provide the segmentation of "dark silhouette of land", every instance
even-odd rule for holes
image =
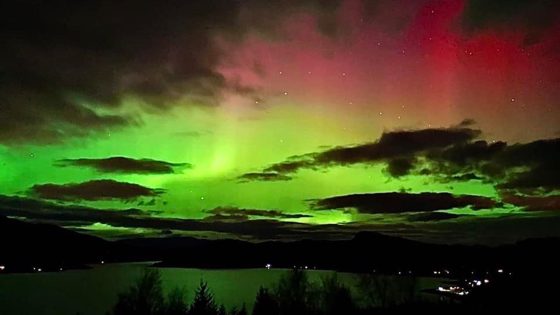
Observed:
[[[461,276],[465,274],[491,272],[501,269],[511,272],[528,273],[538,270],[556,270],[560,260],[555,253],[560,247],[560,239],[534,239],[497,247],[479,246],[430,244],[369,232],[360,233],[350,240],[304,240],[289,242],[268,241],[255,243],[229,239],[221,240],[208,240],[184,237],[143,238],[109,241],[46,224],[35,224],[7,218],[0,218],[0,236],[5,244],[0,254],[0,264],[6,267],[4,272],[28,271],[34,266],[39,266],[46,271],[82,267],[90,263],[140,261],[158,261],[159,267],[236,268],[261,268],[269,264],[274,268],[322,269],[343,271],[425,275],[434,276],[434,271],[438,271],[437,276]]]
[[[46,224],[35,224],[7,218],[0,218],[0,235],[3,245],[0,254],[0,273],[60,271],[75,268],[87,268],[88,264],[133,261],[158,261],[155,267],[236,268],[288,268],[294,270],[291,275],[281,280],[272,292],[265,288],[256,293],[255,314],[388,314],[424,311],[433,313],[520,310],[532,312],[550,307],[555,307],[560,279],[560,258],[557,252],[560,248],[559,239],[533,239],[498,247],[430,244],[373,233],[360,233],[350,240],[331,241],[305,240],[290,242],[266,242],[254,243],[235,240],[204,240],[186,237],[149,238],[109,241]],[[119,304],[115,306],[114,314],[246,314],[243,308],[226,312],[218,303],[211,300],[211,290],[202,283],[191,305],[183,300],[183,293],[178,291],[167,297],[163,297],[157,275],[145,275],[144,279],[119,298]],[[356,307],[357,302],[350,298],[346,288],[333,279],[324,281],[319,291],[307,288],[308,282],[301,273],[308,269],[325,269],[355,272],[362,277],[360,291],[377,301],[375,305]],[[439,304],[426,304],[407,298],[404,303],[388,303],[388,292],[398,292],[402,296],[408,296],[414,286],[414,280],[419,276],[440,277],[453,280],[450,285],[469,291],[467,296],[458,291],[432,290],[441,299]],[[142,304],[147,297],[158,299],[154,305]],[[294,296],[287,292],[301,292]],[[402,277],[396,282],[394,276]],[[139,307],[145,311],[135,312]]]
[[[173,290],[166,297],[163,293],[161,279],[157,269],[146,269],[145,272],[129,290],[120,294],[111,315],[243,315],[247,314],[260,315],[355,315],[378,314],[457,314],[521,312],[532,314],[550,314],[556,305],[556,291],[543,291],[543,287],[534,288],[530,287],[533,283],[510,277],[495,278],[493,283],[472,289],[470,295],[457,299],[442,297],[438,300],[425,300],[416,289],[417,281],[416,277],[406,276],[396,281],[387,277],[369,274],[360,274],[356,285],[352,287],[339,281],[336,273],[323,277],[319,283],[309,281],[306,270],[296,269],[286,272],[275,284],[268,288],[262,287],[256,292],[254,303],[248,307],[244,305],[228,310],[214,298],[211,288],[202,280],[191,301],[187,299],[188,293],[178,289]],[[555,286],[551,285],[545,288],[553,290]]]
[[[54,225],[29,223],[0,216],[0,238],[2,242],[2,249],[0,253],[0,265],[4,266],[3,272],[29,272],[39,268],[43,271],[57,271],[78,268],[85,268],[88,263],[99,262],[99,258],[114,252],[114,244],[96,237],[71,231]]]

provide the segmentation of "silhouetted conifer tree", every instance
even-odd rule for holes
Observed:
[[[127,292],[119,295],[118,300],[113,310],[113,315],[154,315],[163,314],[165,306],[161,285],[161,276],[158,270],[154,269],[145,269],[143,274],[136,284],[131,287]]]
[[[188,308],[184,301],[185,295],[183,290],[177,288],[172,291],[168,296],[165,315],[183,315],[187,314]]]
[[[222,304],[221,304],[218,309],[218,315],[227,315],[227,312],[225,306]]]
[[[279,313],[278,304],[275,297],[269,292],[269,290],[261,286],[256,296],[256,297],[253,309],[252,315],[278,315]]]
[[[349,314],[354,314],[356,310],[353,299],[349,288],[341,284],[336,273],[335,273],[322,279],[321,296],[321,308],[324,314],[328,315]]]
[[[247,312],[245,304],[243,304],[241,308],[238,311],[237,307],[235,307],[231,310],[230,315],[247,315]]]
[[[189,311],[189,315],[218,315],[218,309],[214,301],[213,295],[208,287],[207,283],[201,280],[200,284],[196,291],[194,300],[191,306]]]
[[[306,273],[302,270],[295,269],[281,277],[276,288],[275,292],[279,307],[279,313],[282,315],[291,315],[310,314],[314,313],[317,308],[318,297],[317,292],[313,287],[309,281]]]

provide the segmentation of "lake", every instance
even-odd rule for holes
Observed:
[[[19,314],[50,315],[97,315],[106,313],[116,301],[118,293],[124,291],[141,275],[142,271],[150,263],[99,264],[88,270],[73,270],[55,273],[9,274],[0,275],[0,314],[5,315]],[[185,289],[187,301],[191,301],[201,279],[206,281],[214,294],[216,301],[225,305],[228,309],[245,303],[250,309],[260,286],[272,287],[287,270],[279,269],[252,269],[218,270],[175,268],[159,268],[162,276],[164,292],[168,292],[177,287]],[[427,278],[420,278],[419,289],[436,287],[442,280]],[[307,272],[311,281],[320,282],[321,278],[333,272],[314,270]],[[351,286],[356,280],[355,274],[339,273],[339,280]]]

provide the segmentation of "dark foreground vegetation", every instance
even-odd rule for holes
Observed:
[[[352,288],[340,282],[336,273],[323,278],[318,284],[309,280],[306,272],[298,269],[288,272],[271,288],[261,287],[256,294],[253,305],[242,305],[228,310],[214,298],[213,294],[207,283],[201,280],[192,300],[187,300],[185,290],[175,289],[166,295],[163,293],[160,273],[155,269],[148,268],[138,280],[127,292],[121,293],[110,315],[247,315],[342,315],[391,314],[462,314],[514,311],[527,311],[533,314],[548,314],[554,307],[558,292],[555,285],[540,287],[524,287],[533,284],[530,279],[512,278],[498,280],[492,285],[472,291],[469,296],[461,297],[433,295],[431,299],[422,298],[426,293],[419,293],[416,277],[402,277],[396,282],[393,277],[375,274],[361,274]]]

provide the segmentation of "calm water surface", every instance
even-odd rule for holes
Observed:
[[[105,314],[116,301],[118,293],[126,290],[141,274],[147,263],[127,263],[99,265],[87,270],[79,270],[56,273],[12,274],[0,275],[0,314],[5,315],[19,314],[50,315],[64,315],[71,314],[94,315]],[[248,307],[252,306],[256,293],[260,286],[272,287],[287,270],[274,269],[206,270],[202,269],[160,268],[163,282],[163,289],[167,292],[177,287],[185,289],[187,301],[191,301],[201,279],[207,281],[214,294],[217,301],[224,304],[228,309],[245,303]],[[321,278],[333,272],[327,271],[309,271],[310,281],[320,282]],[[350,286],[355,283],[355,275],[346,273],[339,273],[339,279]],[[420,288],[432,288],[438,284],[438,280],[430,279],[421,279]]]

